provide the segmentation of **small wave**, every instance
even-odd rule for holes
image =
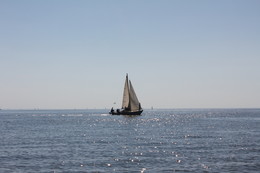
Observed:
[[[60,116],[73,116],[74,117],[83,116],[83,114],[63,114]]]
[[[57,114],[33,114],[32,116],[34,117],[35,116],[39,117],[42,116],[57,116]]]

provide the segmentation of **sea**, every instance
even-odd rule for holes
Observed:
[[[96,110],[0,110],[0,173],[74,173],[111,172],[126,173],[131,172],[135,173],[180,172],[219,172],[223,173],[238,172],[260,172],[260,109],[172,109],[144,110],[141,116],[113,116],[108,114],[109,110]]]

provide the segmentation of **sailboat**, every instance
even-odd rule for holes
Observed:
[[[123,98],[122,105],[122,109],[116,109],[118,110],[114,111],[113,106],[109,113],[113,115],[142,115],[140,114],[144,111],[143,110],[141,106],[140,102],[139,102],[133,87],[130,80],[128,80],[128,75],[127,73],[124,87]]]

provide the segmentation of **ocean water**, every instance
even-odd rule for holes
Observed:
[[[141,116],[134,117],[122,116],[112,116],[106,113],[110,110],[0,110],[0,173],[11,173],[16,172],[20,173],[41,172],[51,173],[101,172],[134,172],[138,173],[149,172],[251,172],[260,172],[260,109],[175,109],[171,110],[145,110]]]

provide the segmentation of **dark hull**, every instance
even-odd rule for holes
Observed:
[[[112,115],[128,115],[133,116],[131,115],[135,116],[142,115],[140,114],[144,111],[143,110],[131,112],[130,111],[126,111],[122,110],[124,111],[114,112],[108,112]]]

